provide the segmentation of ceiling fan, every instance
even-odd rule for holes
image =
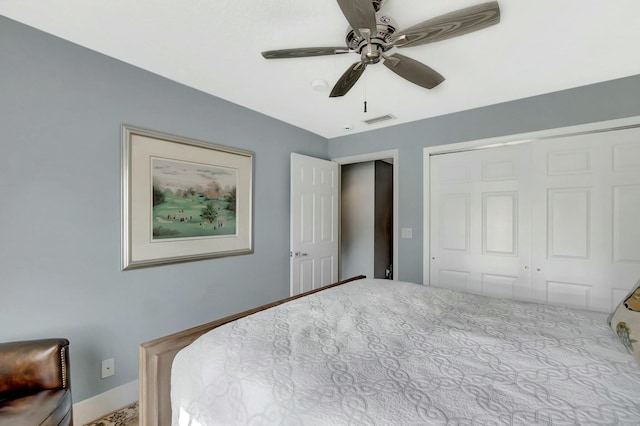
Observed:
[[[387,55],[385,52],[394,47],[403,48],[440,41],[476,31],[500,23],[500,11],[497,1],[489,2],[465,8],[430,19],[396,33],[396,22],[391,18],[381,13],[380,9],[388,0],[336,0],[350,26],[347,31],[345,47],[316,47],[273,50],[261,52],[265,59],[280,59],[354,53],[361,54],[361,59],[349,67],[337,82],[330,93],[330,97],[344,96],[360,78],[368,65],[377,63],[384,59],[384,65],[399,76],[415,84],[428,89],[432,89],[444,81],[444,77],[423,63],[398,53]]]

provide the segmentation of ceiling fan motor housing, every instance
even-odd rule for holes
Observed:
[[[378,12],[387,1],[388,0],[372,0],[373,6],[376,12]]]
[[[371,35],[369,42],[351,27],[347,29],[346,41],[348,48],[360,54],[362,60],[368,64],[373,64],[380,61],[382,54],[393,47],[390,38],[396,31],[397,25],[396,21],[392,18],[377,11],[376,16],[376,33]],[[380,7],[387,0],[382,0],[378,2]],[[374,0],[374,7],[376,2]]]

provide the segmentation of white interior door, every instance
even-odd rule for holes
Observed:
[[[339,183],[337,163],[303,155],[291,153],[291,226],[290,235],[291,239],[290,268],[291,295],[295,295],[330,284],[338,280],[338,271]]]
[[[529,191],[529,144],[432,156],[430,160],[431,209],[430,224],[430,285],[491,296],[525,300],[529,299],[530,216]]]

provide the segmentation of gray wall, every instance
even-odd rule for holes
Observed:
[[[341,234],[340,280],[362,274],[368,277],[374,277],[375,266],[374,261],[375,233],[374,235],[375,217],[375,170],[374,161],[368,162],[343,165],[341,169]]]
[[[399,149],[398,169],[399,173],[399,228],[413,228],[413,239],[399,239],[399,279],[417,282],[423,282],[422,246],[423,228],[423,147],[496,137],[627,117],[640,116],[640,75],[631,77],[462,112],[392,127],[336,138],[329,140],[329,155],[334,158],[393,149]]]
[[[0,342],[54,336],[68,337],[71,342],[71,373],[75,403],[138,378],[138,346],[141,342],[288,296],[289,206],[289,156],[292,151],[327,159],[326,139],[168,80],[0,17],[0,122],[2,149],[0,156]],[[120,130],[123,123],[244,149],[255,151],[254,254],[122,272],[120,268]],[[100,380],[100,360],[115,356],[116,376]]]

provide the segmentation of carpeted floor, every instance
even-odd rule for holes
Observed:
[[[115,411],[102,418],[87,424],[85,426],[139,426],[138,417],[138,402],[137,402],[121,409]]]

